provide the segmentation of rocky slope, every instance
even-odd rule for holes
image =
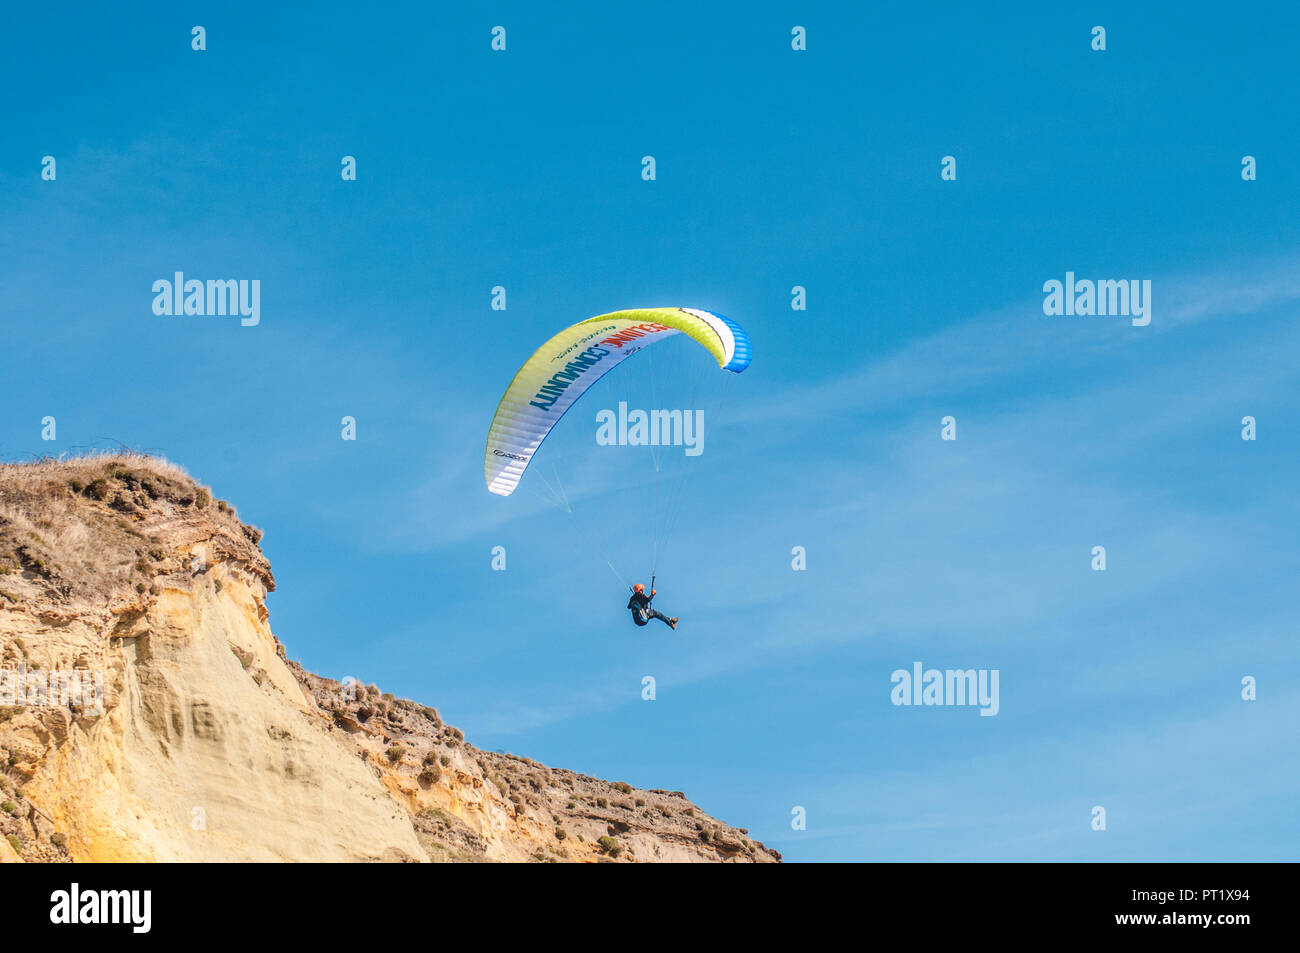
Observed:
[[[696,808],[679,792],[641,790],[474,748],[433,709],[362,685],[345,685],[315,676],[289,660],[267,624],[266,594],[276,585],[255,530],[178,468],[153,458],[117,455],[0,466],[0,861],[218,860],[223,861],[776,861],[780,855]]]

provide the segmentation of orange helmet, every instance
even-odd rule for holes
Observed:
[[[642,583],[638,583],[633,586],[634,591],[639,592],[643,592],[645,587]]]

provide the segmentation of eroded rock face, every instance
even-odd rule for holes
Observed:
[[[577,861],[770,862],[781,858],[743,832],[701,812],[680,792],[640,789],[546,766],[527,758],[480,750],[466,743],[460,731],[443,723],[437,710],[381,692],[374,686],[345,685],[315,676],[290,663],[304,688],[341,733],[347,734],[382,772],[386,788],[405,805],[431,861]]]
[[[116,456],[0,467],[0,669],[32,697],[0,701],[0,860],[585,861],[773,861],[779,855],[695,808],[678,792],[642,791],[474,748],[433,709],[365,687],[324,680],[287,661],[269,627],[265,598],[275,583],[255,530],[176,467],[149,458]],[[69,678],[85,689],[79,699],[65,691]]]
[[[26,683],[51,687],[49,673],[81,672],[103,693],[75,704],[47,696],[45,705],[7,705],[0,717],[0,755],[23,802],[43,811],[69,857],[80,860],[364,860],[392,854],[425,858],[403,807],[387,794],[378,772],[360,761],[306,698],[267,625],[266,594],[275,582],[257,544],[261,534],[240,522],[232,509],[175,469],[142,459],[110,459],[0,467],[0,667],[25,673]],[[19,827],[20,855],[44,842],[38,829]]]

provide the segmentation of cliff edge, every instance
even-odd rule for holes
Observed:
[[[0,466],[0,861],[778,861],[780,855],[692,805],[680,792],[641,790],[473,747],[433,709],[364,685],[346,685],[313,675],[290,660],[269,628],[265,597],[276,586],[256,529],[241,522],[234,508],[170,463],[145,456],[111,455]]]

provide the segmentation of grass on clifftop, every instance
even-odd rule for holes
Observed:
[[[182,468],[162,458],[134,453],[112,452],[76,457],[0,464],[0,583],[24,581],[52,598],[68,597],[75,592],[104,595],[125,586],[139,593],[150,590],[157,574],[172,569],[166,530],[159,529],[158,514],[164,514],[164,522],[186,513],[224,523],[233,538],[244,538],[256,548],[263,533],[242,523],[229,503],[214,500],[210,489],[201,485]],[[17,590],[11,585],[0,599],[17,602]]]

